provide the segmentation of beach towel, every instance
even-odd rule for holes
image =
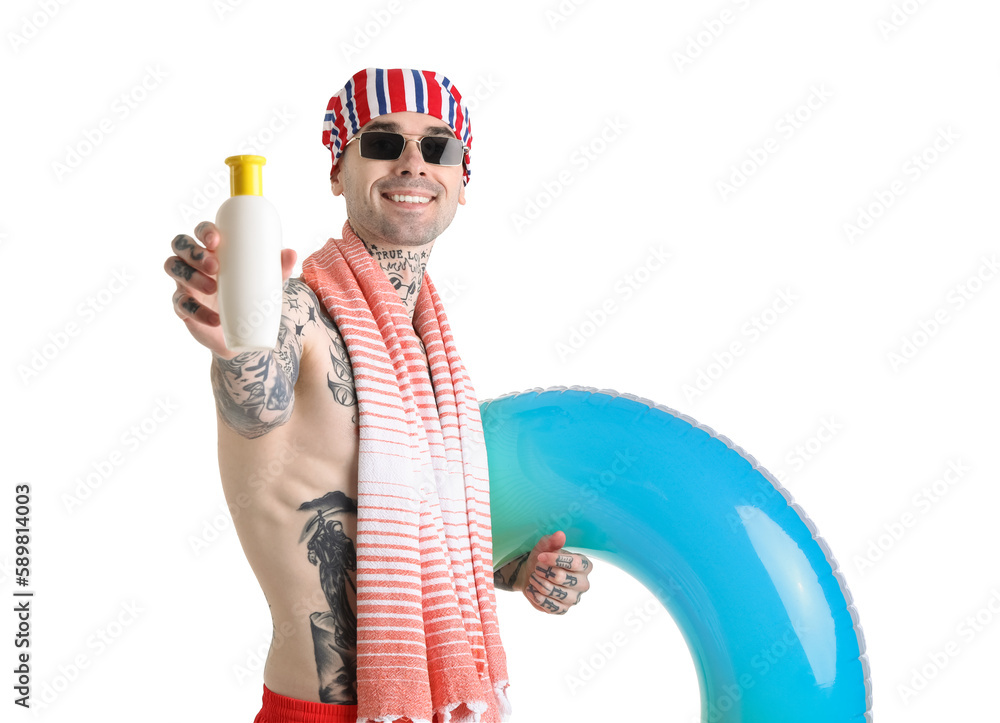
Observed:
[[[353,373],[359,412],[357,563],[357,659],[358,723],[389,723],[407,715],[415,723],[457,723],[500,723],[510,716],[506,662],[495,607],[487,456],[477,397],[458,353],[442,303],[430,277],[425,271],[411,321],[397,290],[347,222],[341,239],[332,239],[303,262],[302,276],[335,321],[346,345]],[[417,337],[424,342],[430,373],[425,368]]]

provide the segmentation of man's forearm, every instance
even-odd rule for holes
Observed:
[[[292,413],[293,387],[279,357],[273,350],[241,353],[231,359],[226,359],[214,353],[211,371],[212,386],[219,414],[228,425],[244,437],[251,438],[257,437],[286,422]]]
[[[524,576],[524,566],[528,559],[530,551],[512,560],[502,567],[494,572],[494,588],[509,591],[519,590],[522,586],[522,579]]]

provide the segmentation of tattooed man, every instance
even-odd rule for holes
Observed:
[[[356,561],[359,419],[352,368],[341,332],[311,288],[300,278],[290,278],[297,258],[294,249],[282,249],[281,260],[285,282],[280,330],[273,351],[235,353],[226,347],[217,310],[218,229],[207,220],[194,228],[194,237],[183,234],[174,237],[164,271],[177,282],[172,306],[195,340],[211,351],[210,377],[217,407],[219,464],[224,489],[244,551],[260,583],[276,629],[295,631],[274,640],[264,668],[265,703],[277,701],[304,720],[352,720],[350,706],[356,705]],[[411,322],[430,251],[465,199],[468,166],[453,120],[438,107],[378,113],[350,134],[361,141],[337,146],[330,178],[333,195],[344,196],[349,224],[398,293]],[[563,615],[589,586],[590,559],[561,549],[566,535],[559,531],[542,537],[533,549],[494,572],[494,588],[520,592],[538,611]],[[283,720],[272,710],[257,721]],[[422,92],[429,96],[433,75],[428,73]],[[457,163],[447,160],[458,143]],[[387,97],[403,90],[389,86]]]

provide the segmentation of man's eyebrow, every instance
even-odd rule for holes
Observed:
[[[393,122],[381,121],[372,121],[366,126],[365,130],[373,130],[382,131],[399,132],[400,126]]]
[[[425,135],[440,135],[450,137],[455,137],[455,135],[450,128],[442,126],[427,126],[425,130]]]
[[[399,124],[389,121],[372,120],[365,128],[366,131],[386,131],[399,133],[401,130]],[[424,131],[424,135],[428,135],[432,136],[437,135],[451,137],[456,137],[449,127],[437,125],[432,126],[428,125]]]

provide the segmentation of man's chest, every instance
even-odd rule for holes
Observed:
[[[298,378],[295,385],[295,405],[306,404],[311,408],[329,407],[332,414],[348,412],[357,421],[357,391],[354,369],[345,343],[339,334],[316,334],[303,342],[307,353],[302,354]],[[408,362],[410,369],[431,379],[430,368],[425,346],[417,336],[419,356],[410,355]]]

